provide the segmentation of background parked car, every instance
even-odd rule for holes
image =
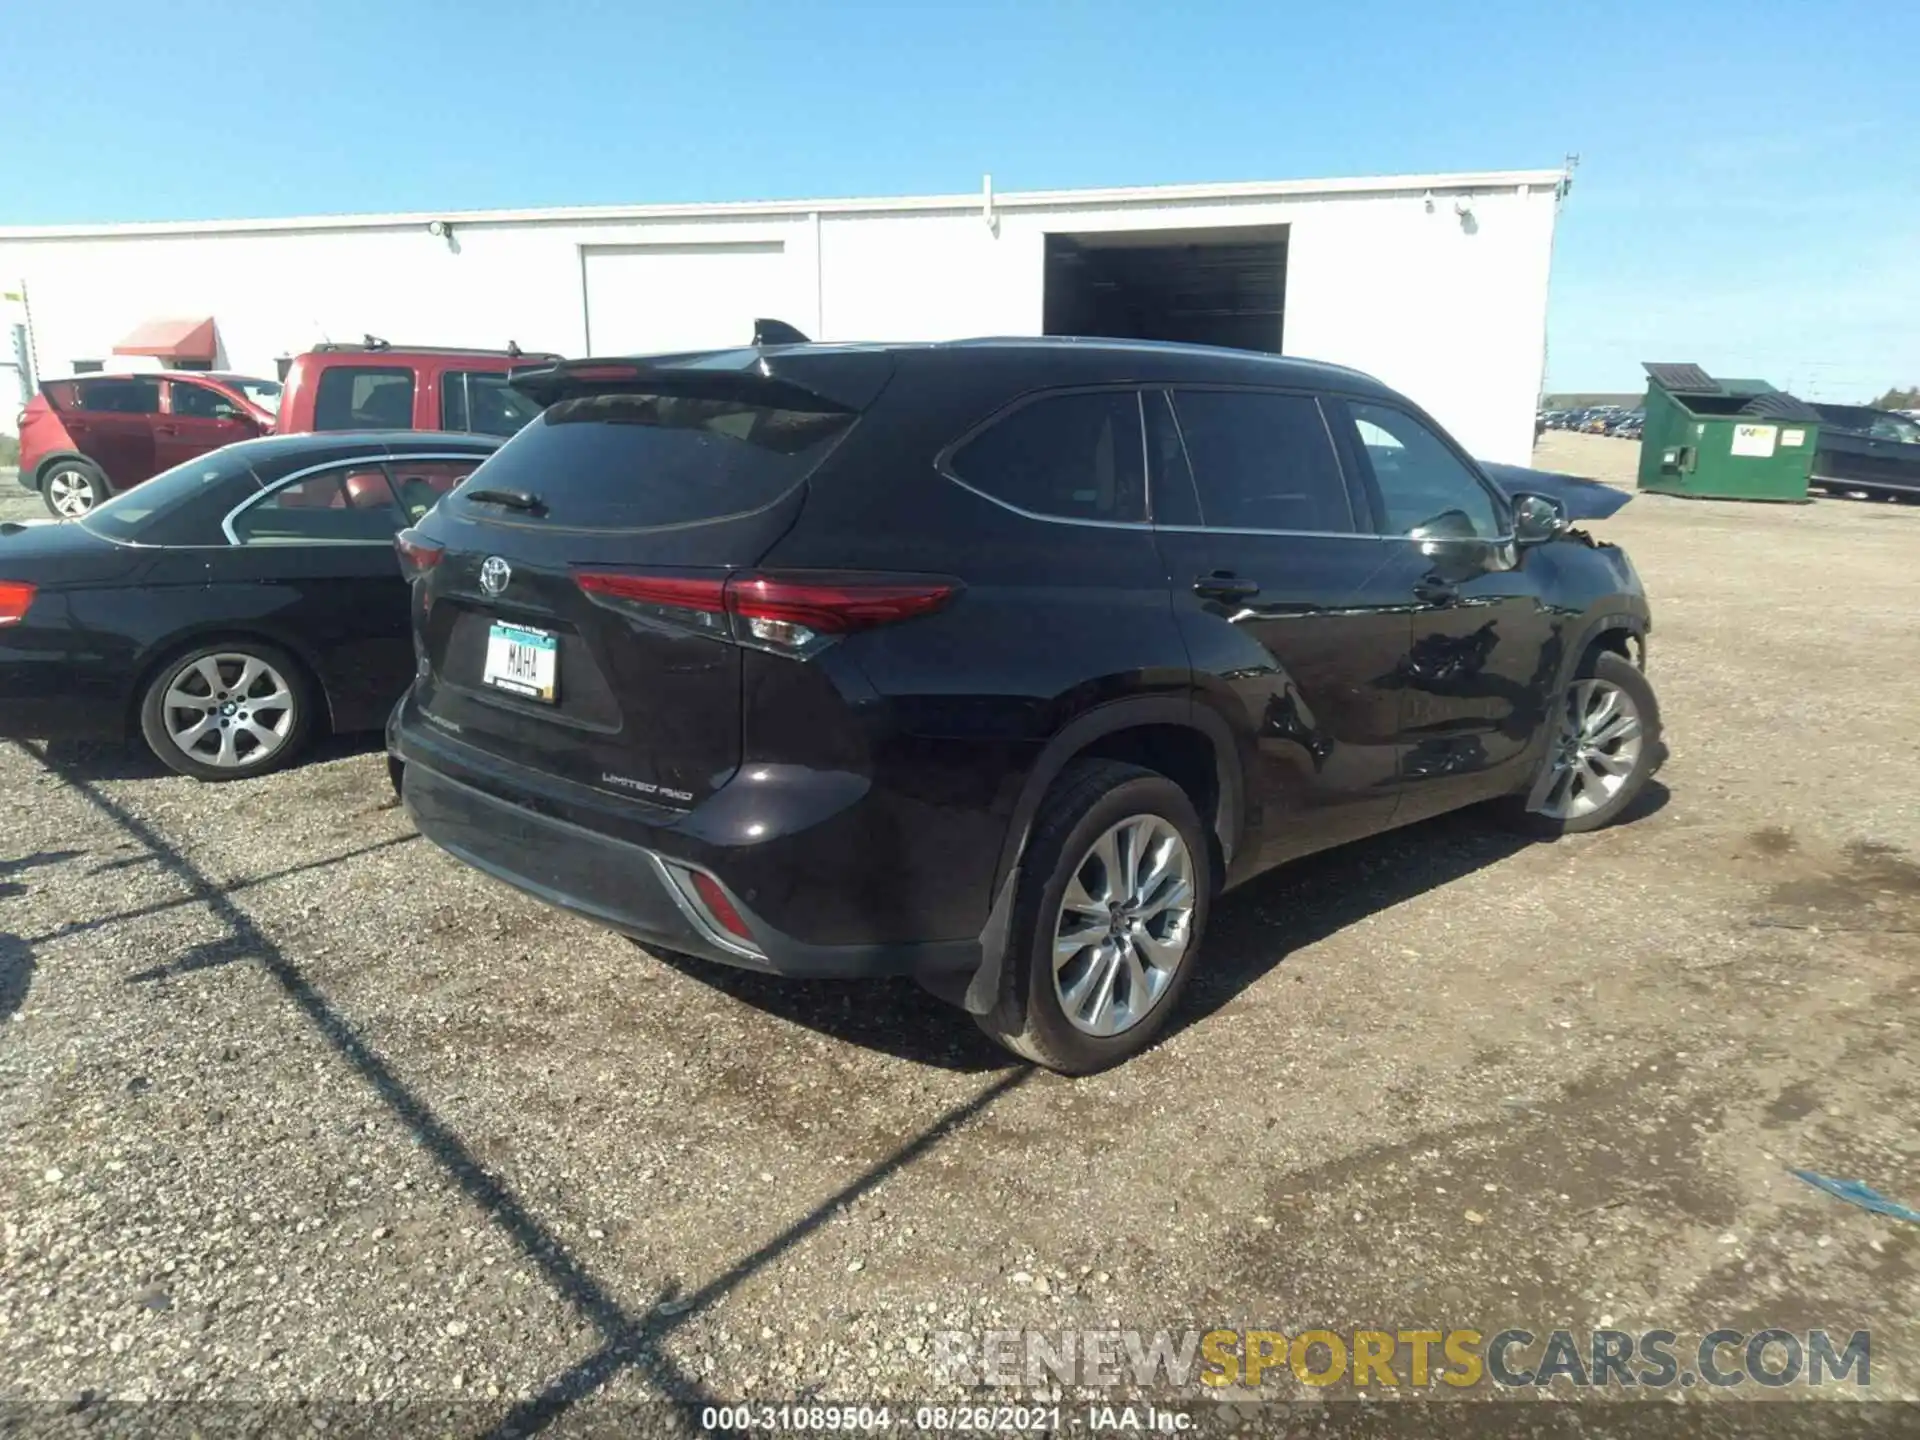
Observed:
[[[1901,413],[1864,406],[1815,403],[1813,407],[1822,419],[1811,476],[1812,485],[1835,495],[1864,494],[1872,498],[1920,495],[1920,423]]]
[[[273,381],[226,373],[161,371],[132,375],[92,375],[46,382],[21,413],[19,483],[41,494],[50,512],[62,519],[83,515],[109,496],[220,446],[266,434],[274,428],[279,385]]]
[[[508,373],[515,365],[558,359],[554,355],[522,352],[516,347],[494,350],[396,346],[371,336],[364,343],[320,345],[291,361],[275,427],[280,434],[326,431],[401,429],[511,436],[539,411],[539,406],[508,387]]]
[[[414,671],[406,586],[394,553],[394,533],[426,511],[498,446],[491,436],[385,433],[272,437],[236,444],[190,461],[96,506],[75,524],[0,525],[0,736],[122,740],[139,730],[160,760],[177,771],[211,781],[263,773],[288,763],[315,732],[378,728]]]

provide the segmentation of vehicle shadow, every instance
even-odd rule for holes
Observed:
[[[1379,912],[1462,878],[1535,845],[1560,842],[1526,837],[1502,828],[1477,808],[1468,808],[1313,855],[1281,867],[1219,898],[1213,908],[1203,955],[1168,1034],[1206,1019],[1298,951]],[[1665,808],[1671,793],[1655,779],[1613,824],[1631,825]]]
[[[989,1040],[960,1010],[928,993],[910,979],[812,980],[768,976],[669,951],[647,948],[647,953],[693,979],[758,1010],[844,1042],[914,1062],[969,1074],[1003,1070],[1017,1062]]]
[[[1468,809],[1296,861],[1233,891],[1215,904],[1204,953],[1169,1034],[1213,1014],[1295,952],[1373,914],[1543,842],[1500,829],[1478,811]],[[668,951],[647,950],[664,964],[755,1009],[845,1042],[919,1063],[970,1073],[998,1070],[1016,1062],[981,1033],[960,1011],[907,980],[818,981],[767,976]],[[1662,809],[1670,796],[1665,786],[1654,780],[1615,824],[1631,824]]]
[[[142,781],[172,778],[177,774],[155,757],[145,744],[137,740],[124,743],[105,741],[49,740],[43,746],[46,761],[65,775],[81,781]],[[383,735],[378,730],[345,734],[328,734],[318,739],[291,765],[293,769],[385,750]]]

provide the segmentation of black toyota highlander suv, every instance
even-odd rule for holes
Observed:
[[[1656,700],[1642,672],[1649,610],[1627,556],[1571,527],[1563,498],[1500,485],[1401,395],[1349,369],[1226,350],[1104,341],[999,340],[898,346],[787,343],[692,355],[564,362],[516,373],[514,384],[547,408],[399,542],[414,583],[419,674],[389,725],[396,774],[421,832],[487,873],[651,945],[791,977],[913,974],[1016,1052],[1066,1073],[1096,1070],[1140,1049],[1165,1022],[1200,955],[1210,902],[1226,889],[1290,858],[1476,802],[1501,802],[1520,823],[1550,834],[1599,827],[1630,804],[1661,757]]]

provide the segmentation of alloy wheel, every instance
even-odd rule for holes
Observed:
[[[88,472],[75,468],[63,468],[55,471],[48,477],[46,484],[46,496],[51,509],[62,518],[77,518],[89,512],[97,502],[98,497],[94,480]]]
[[[1583,817],[1603,807],[1625,786],[1639,764],[1643,743],[1643,724],[1634,700],[1622,687],[1601,679],[1585,679],[1572,684],[1566,697],[1552,763],[1554,774],[1540,811],[1552,819],[1563,821]]]
[[[1192,922],[1196,896],[1193,858],[1175,826],[1157,815],[1143,814],[1123,820],[1102,834],[1080,860],[1070,876],[1056,922],[1052,961],[1056,996],[1068,1022],[1083,1033],[1107,1038],[1139,1025],[1165,994],[1193,942]]]
[[[256,767],[280,751],[293,733],[297,703],[287,679],[276,668],[257,657],[242,653],[218,653],[198,658],[176,672],[163,697],[161,711],[165,732],[172,744],[193,761],[221,768],[239,769]]]

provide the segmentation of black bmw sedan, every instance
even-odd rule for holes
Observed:
[[[162,763],[205,781],[263,774],[289,763],[317,732],[378,729],[414,671],[407,588],[394,551],[394,536],[475,469],[500,442],[476,434],[377,433],[295,435],[241,442],[195,459],[104,502],[79,521],[0,524],[0,737],[125,740],[138,731]]]

